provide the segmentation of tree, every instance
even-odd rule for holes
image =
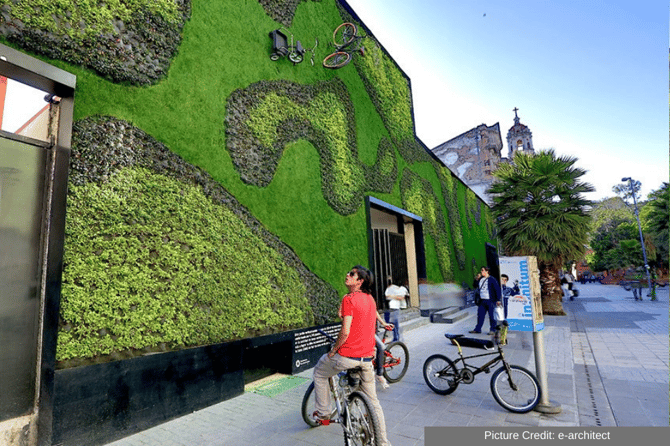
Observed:
[[[669,222],[669,197],[668,184],[666,181],[659,189],[649,194],[647,206],[651,209],[645,213],[645,226],[656,249],[656,260],[659,265],[668,265],[669,243],[669,230],[668,226]]]
[[[493,176],[497,179],[488,190],[493,199],[492,213],[496,219],[503,250],[510,255],[529,255],[537,257],[540,271],[543,313],[565,315],[562,305],[562,294],[558,272],[559,268],[567,261],[581,258],[584,254],[590,220],[590,216],[586,210],[592,203],[581,195],[595,190],[590,184],[579,181],[586,171],[574,166],[577,160],[573,157],[557,157],[553,149],[532,154],[517,152],[511,164],[500,164]]]
[[[619,196],[628,204],[628,199],[633,200],[633,194],[631,191],[630,183],[627,181],[616,185],[612,187],[613,192]],[[641,182],[636,180],[632,180],[633,189],[635,194],[635,200],[639,201],[640,199]]]

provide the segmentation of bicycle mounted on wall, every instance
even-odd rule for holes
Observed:
[[[273,61],[277,61],[282,57],[287,57],[294,65],[300,63],[304,60],[304,56],[305,52],[311,52],[311,56],[310,60],[312,65],[314,65],[314,51],[318,44],[318,39],[315,39],[315,45],[313,48],[309,49],[304,48],[299,40],[294,44],[293,34],[284,27],[274,30],[269,33],[269,36],[272,40],[272,51],[269,58]],[[286,34],[290,35],[290,44],[288,38]]]
[[[343,67],[351,61],[352,57],[352,53],[358,52],[362,55],[365,55],[365,49],[361,42],[364,36],[359,36],[357,32],[357,28],[354,24],[346,22],[338,26],[333,33],[333,40],[335,48],[335,52],[327,56],[323,62],[323,66],[327,68],[335,69]]]

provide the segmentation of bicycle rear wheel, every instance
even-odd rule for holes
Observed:
[[[429,357],[424,364],[423,371],[424,379],[429,388],[438,394],[443,395],[451,394],[457,388],[459,383],[458,378],[459,375],[458,370],[453,361],[443,355],[437,354]]]
[[[347,22],[348,23],[343,23],[337,27],[333,34],[333,40],[336,47],[340,47],[345,45],[349,43],[353,40],[357,33],[357,29],[355,25]]]
[[[504,366],[498,369],[492,376],[490,385],[492,393],[495,399],[499,404],[510,412],[519,413],[525,413],[530,411],[535,408],[539,401],[541,394],[541,390],[537,378],[529,371],[522,367],[514,365],[509,365],[510,374]]]
[[[397,382],[403,378],[408,368],[409,360],[409,353],[405,344],[399,341],[388,344],[385,350],[383,371],[383,375],[389,383],[393,383]]]
[[[355,391],[349,395],[345,418],[344,435],[345,446],[380,446],[380,442],[379,438],[380,428],[379,421],[372,405],[367,396],[359,392]]]
[[[346,65],[350,62],[351,58],[351,54],[344,52],[336,52],[329,55],[324,59],[323,64],[324,67],[333,69],[340,68]]]
[[[319,424],[314,420],[312,416],[316,410],[315,404],[314,387],[314,383],[312,382],[307,389],[303,398],[301,407],[302,417],[305,422],[311,427],[317,427]],[[330,419],[334,418],[337,412],[336,408],[331,395],[331,404]]]

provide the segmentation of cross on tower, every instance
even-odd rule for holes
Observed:
[[[513,110],[515,113],[515,118],[518,118],[517,112],[518,110],[519,109],[515,107]]]

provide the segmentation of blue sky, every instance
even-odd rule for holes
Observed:
[[[433,147],[483,123],[491,126],[499,121],[503,140],[513,123],[513,108],[518,107],[521,122],[529,126],[536,150],[554,148],[559,154],[579,157],[577,165],[589,171],[583,178],[597,188],[587,197],[593,200],[613,196],[612,187],[624,177],[630,176],[642,182],[643,196],[668,180],[668,62],[668,3],[660,1],[513,0],[347,0],[353,8],[411,79],[417,134],[427,146]],[[506,141],[502,156],[507,156],[508,149]]]

